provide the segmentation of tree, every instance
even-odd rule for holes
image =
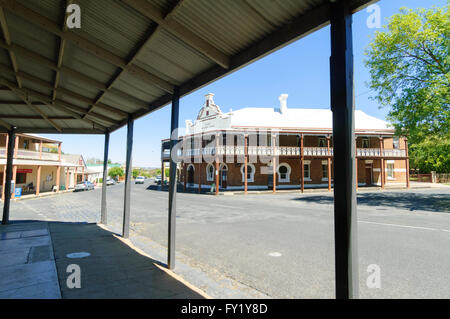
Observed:
[[[141,173],[139,169],[133,169],[132,172],[132,177],[135,178],[137,178],[135,177],[142,175],[139,173]]]
[[[375,37],[366,51],[367,58],[365,64],[370,70],[371,80],[368,86],[377,93],[375,100],[380,103],[381,107],[390,107],[388,119],[396,130],[396,134],[408,136],[410,147],[411,167],[427,171],[434,170],[448,173],[450,164],[448,158],[450,115],[449,99],[450,87],[450,22],[449,3],[442,8],[422,9],[414,10],[402,8],[399,13],[391,17],[383,32],[376,32]]]
[[[124,170],[120,167],[113,167],[109,169],[108,176],[110,176],[112,178],[116,178],[117,176],[121,177],[124,176]]]

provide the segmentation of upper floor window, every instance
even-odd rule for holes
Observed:
[[[319,138],[319,147],[327,147],[326,140],[325,138]]]
[[[393,140],[393,148],[395,149],[399,149],[400,147],[400,142],[399,137],[394,137]]]
[[[370,148],[370,140],[367,138],[363,138],[362,141],[362,148]]]

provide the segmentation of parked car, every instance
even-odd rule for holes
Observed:
[[[145,179],[144,176],[137,176],[135,180],[135,184],[144,184]]]
[[[75,191],[84,191],[94,189],[94,184],[89,181],[85,181],[80,183],[75,186]]]
[[[107,186],[111,185],[115,185],[116,183],[117,182],[113,179],[107,179],[106,184]]]

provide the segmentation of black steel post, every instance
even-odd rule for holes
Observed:
[[[169,229],[168,234],[167,267],[171,269],[175,268],[175,240],[176,218],[177,212],[176,205],[177,183],[177,163],[175,160],[178,155],[173,153],[176,151],[175,146],[178,142],[178,120],[180,97],[179,88],[175,86],[172,97],[172,114],[170,120],[170,169],[169,192]]]
[[[168,249],[167,264],[169,269],[175,269],[175,250],[176,228],[176,198],[177,186],[176,175],[177,163],[175,160],[178,155],[173,153],[176,151],[175,146],[178,142],[178,132],[177,132],[179,124],[179,88],[175,86],[172,98],[171,123],[170,155],[170,169],[169,192],[168,215]]]
[[[338,0],[331,4],[331,55],[330,62],[331,106],[333,114],[333,147],[334,155],[333,166],[338,169],[334,169],[334,211],[336,298],[341,299],[358,298],[357,230],[355,169],[355,145],[354,122],[353,67],[352,26],[352,16],[348,6],[348,1]]]
[[[8,147],[7,151],[6,172],[4,190],[4,202],[3,209],[2,224],[6,225],[9,221],[10,204],[11,194],[11,188],[12,172],[13,160],[15,144],[15,133],[14,129],[8,130]]]
[[[107,132],[105,133],[104,152],[103,174],[102,187],[101,209],[101,223],[105,225],[107,224],[107,208],[106,197],[107,185],[106,183],[108,175],[108,160],[109,144],[109,140],[110,134],[111,133]]]
[[[132,165],[132,156],[133,134],[133,129],[134,123],[133,119],[129,118],[127,125],[127,141],[126,164],[125,180],[124,201],[123,224],[123,237],[128,239],[129,235],[130,211],[130,191],[131,187]]]

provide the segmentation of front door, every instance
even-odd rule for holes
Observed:
[[[193,184],[194,182],[194,168],[191,166],[189,166],[188,171],[188,181],[187,179],[188,184]]]
[[[371,185],[372,183],[372,167],[371,165],[367,165],[365,169],[365,175],[366,181],[366,185]]]
[[[222,170],[221,173],[221,180],[220,187],[222,188],[226,188],[227,186],[227,170]]]

